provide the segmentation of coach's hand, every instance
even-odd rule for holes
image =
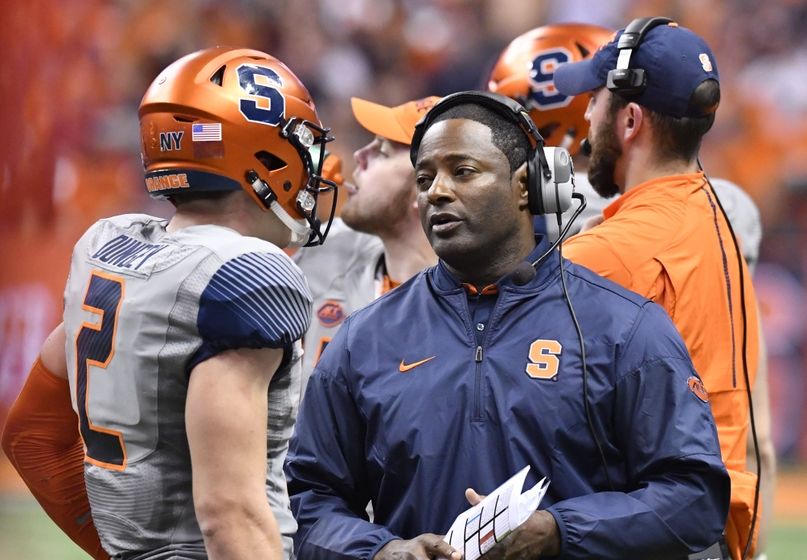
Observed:
[[[539,510],[531,514],[529,518],[502,541],[489,550],[484,556],[485,559],[498,560],[524,560],[532,558],[555,556],[560,552],[560,544],[559,531],[554,517],[548,512]],[[469,487],[464,494],[471,505],[476,505],[485,498]]]
[[[462,554],[456,550],[443,540],[442,536],[430,533],[426,533],[409,540],[393,540],[388,543],[375,555],[374,560],[410,560],[433,559],[461,560]]]

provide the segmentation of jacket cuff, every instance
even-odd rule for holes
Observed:
[[[559,535],[559,554],[555,557],[563,557],[565,553],[566,545],[568,537],[568,532],[565,521],[561,512],[554,508],[554,505],[546,509],[554,518],[558,527]]]
[[[367,560],[373,560],[380,550],[390,542],[394,540],[399,540],[402,538],[391,534],[382,539],[371,551],[370,555],[368,556]]]

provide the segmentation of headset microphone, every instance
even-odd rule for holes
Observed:
[[[588,138],[584,138],[580,143],[580,153],[586,157],[590,157],[592,150],[591,145]]]
[[[511,274],[511,281],[517,286],[523,286],[529,283],[536,275],[536,270],[530,261],[521,261],[515,268]]]

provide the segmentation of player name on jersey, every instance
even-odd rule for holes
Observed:
[[[137,270],[149,259],[167,246],[166,244],[151,244],[140,241],[124,235],[119,235],[102,246],[91,258],[96,259],[108,264],[119,267]]]

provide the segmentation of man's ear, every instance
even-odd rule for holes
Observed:
[[[623,120],[624,126],[623,139],[627,141],[634,140],[638,135],[644,125],[644,112],[641,106],[634,102],[630,102],[626,107],[623,114]]]
[[[519,189],[519,210],[528,209],[529,204],[528,203],[529,196],[528,189],[528,170],[527,162],[524,162],[521,166],[514,171],[512,177],[512,184],[517,186]]]

